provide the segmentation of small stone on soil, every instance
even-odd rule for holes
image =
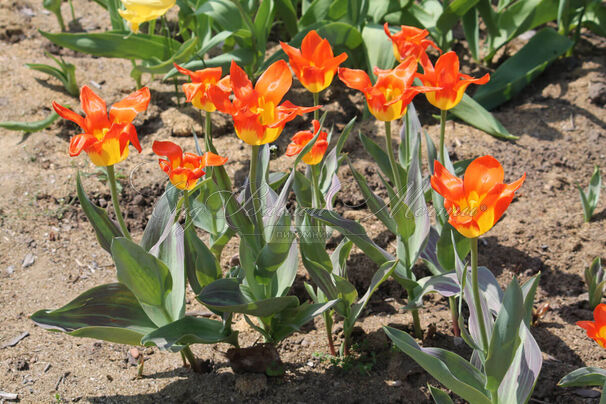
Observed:
[[[591,102],[596,105],[600,106],[604,106],[606,103],[606,83],[602,82],[590,82],[588,90],[588,95]]]
[[[30,253],[29,253],[27,254],[26,254],[22,262],[22,268],[26,268],[34,264],[36,259],[36,256]]]
[[[12,275],[14,272],[14,266],[12,265],[8,267],[7,266],[6,271],[7,275]]]

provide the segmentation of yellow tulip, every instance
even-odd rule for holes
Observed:
[[[176,0],[121,0],[126,10],[119,10],[120,15],[131,24],[131,28],[133,32],[138,32],[139,28],[139,25],[145,22],[154,20],[162,16],[171,8],[176,4]]]

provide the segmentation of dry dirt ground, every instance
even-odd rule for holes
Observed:
[[[153,403],[158,402],[394,402],[429,403],[427,384],[439,385],[408,358],[391,347],[380,326],[389,324],[410,331],[411,316],[402,309],[406,297],[395,282],[387,282],[372,300],[355,333],[358,360],[338,367],[318,354],[328,351],[321,319],[280,343],[279,350],[287,369],[284,377],[268,378],[263,375],[235,375],[224,356],[227,345],[192,347],[199,357],[210,361],[212,371],[199,375],[181,367],[180,356],[142,348],[146,358],[144,379],[136,379],[136,367],[129,363],[126,346],[50,333],[34,325],[27,317],[39,309],[59,307],[91,287],[116,280],[110,257],[101,249],[75,198],[75,175],[78,169],[85,175],[85,187],[93,201],[103,206],[109,202],[109,191],[85,156],[70,158],[67,153],[68,138],[77,132],[74,124],[58,121],[49,129],[27,136],[0,129],[0,347],[26,331],[30,334],[13,347],[0,348],[0,391],[18,393],[21,402]],[[532,331],[543,352],[544,364],[532,401],[540,403],[597,402],[598,390],[560,389],[554,384],[566,373],[583,365],[606,367],[606,354],[574,322],[591,318],[583,277],[584,267],[606,250],[606,199],[603,195],[592,222],[584,224],[576,182],[586,185],[596,163],[606,170],[606,109],[589,102],[589,88],[606,80],[606,42],[591,36],[579,45],[575,57],[558,61],[517,98],[494,113],[520,140],[513,142],[500,141],[458,122],[447,124],[448,147],[454,160],[491,153],[503,163],[509,183],[526,171],[527,180],[502,221],[482,239],[480,263],[492,269],[503,286],[515,275],[523,280],[541,271],[536,306],[549,303],[551,309]],[[89,57],[53,47],[35,29],[57,31],[55,18],[44,13],[39,1],[5,0],[0,3],[0,120],[36,120],[47,116],[52,100],[77,107],[78,102],[62,91],[57,82],[27,69],[23,63],[47,61],[44,50],[61,55],[76,66],[80,84],[97,85],[99,94],[112,104],[134,89],[127,61]],[[191,126],[201,132],[197,113],[190,105],[180,107],[172,84],[151,81],[152,106],[136,120],[144,153],[133,153],[118,169],[123,176],[123,203],[134,238],[139,238],[154,202],[167,182],[150,149],[153,140],[172,139],[192,151]],[[469,356],[469,352],[451,336],[447,301],[430,296],[421,312],[425,346],[441,346]],[[393,241],[369,216],[348,169],[339,171],[344,185],[337,204],[347,217],[359,219],[378,243],[391,250]],[[241,182],[248,169],[247,150],[232,132],[230,121],[216,114],[217,149],[230,158],[226,169]],[[342,125],[359,114],[363,99],[337,82],[323,97],[331,121]],[[73,0],[83,30],[96,31],[108,28],[110,20],[94,2]],[[355,166],[377,184],[376,166],[353,135],[345,147]],[[363,291],[375,267],[355,249],[349,264],[352,281]],[[422,99],[417,103],[425,128],[435,140],[439,129],[431,108]],[[308,118],[291,123],[278,142],[280,156],[293,132],[309,126]],[[354,128],[382,143],[382,126],[366,120]],[[236,317],[243,347],[255,344],[258,336]],[[305,92],[293,90],[291,100],[310,105]],[[224,253],[224,269],[237,249],[233,242]],[[275,162],[276,169],[288,169],[290,160],[282,155]],[[187,310],[204,311],[192,298]],[[299,279],[293,293],[305,298]]]

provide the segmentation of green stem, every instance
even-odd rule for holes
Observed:
[[[445,110],[441,110],[440,121],[440,140],[439,159],[440,163],[445,164],[445,130],[447,111]]]
[[[211,152],[213,148],[211,147],[212,143],[212,128],[211,113],[207,111],[205,111],[205,140],[206,150],[207,152]]]
[[[202,372],[201,371],[198,360],[197,359],[191,350],[188,344],[185,348],[183,348],[181,352],[182,352],[189,362],[191,367],[194,372],[198,373]]]
[[[114,167],[114,165],[107,166],[107,174],[108,180],[110,187],[112,202],[116,216],[123,233],[126,238],[132,239],[129,232],[123,217],[120,209],[116,181],[115,176]]]
[[[319,177],[318,169],[318,165],[310,165],[311,170],[312,184],[312,207],[316,209],[322,209],[322,204],[320,195],[321,195],[319,186],[319,182],[318,175]]]
[[[451,297],[449,297],[449,303],[451,314],[452,323],[453,331],[453,335],[456,337],[460,337],[460,329],[458,323],[458,317],[459,319],[457,307],[456,300],[454,296]]]
[[[156,23],[156,19],[150,21],[148,25],[148,35],[153,35],[155,32]]]
[[[183,194],[185,209],[186,219],[185,224],[185,228],[187,228],[192,222],[191,210],[191,206],[189,196],[189,191],[184,189]]]
[[[60,26],[60,28],[62,32],[66,31],[66,27],[60,10],[56,13],[55,14],[57,19]]]
[[[405,115],[405,137],[404,142],[405,140],[405,153],[406,151],[405,159],[407,167],[406,166],[407,170],[409,165],[411,153],[410,152],[410,137],[409,124],[410,126],[408,111]]]
[[[471,259],[472,281],[472,290],[474,303],[478,320],[478,324],[480,329],[480,334],[482,342],[482,348],[486,354],[488,347],[488,341],[485,322],[481,305],[478,277],[478,238],[471,238]]]
[[[74,9],[73,5],[72,0],[68,0],[69,5],[71,13],[72,19],[72,21],[76,21],[76,18]]]
[[[332,321],[331,314],[330,310],[323,313],[325,324],[328,341],[329,348],[331,356],[336,356],[336,352],[332,335]]]
[[[413,319],[413,325],[414,329],[415,337],[419,339],[423,339],[423,331],[421,326],[420,319],[418,311],[418,309],[412,309],[411,311],[410,309]],[[407,289],[407,293],[410,302],[411,298],[415,295],[412,289]]]
[[[386,147],[390,164],[392,169],[392,174],[394,178],[396,189],[396,201],[400,199],[398,197],[402,189],[402,185],[401,180],[399,175],[399,171],[397,168],[396,161],[392,145],[391,125],[391,121],[385,121],[386,141]],[[393,205],[391,209],[396,209]]]
[[[319,104],[319,92],[315,92],[311,94],[313,94],[313,98],[314,106],[318,106]],[[315,121],[319,119],[319,109],[316,109],[313,116]]]
[[[256,219],[259,232],[261,239],[264,239],[264,234],[263,213],[261,209],[261,206],[258,193],[257,175],[258,165],[258,158],[260,146],[254,145],[251,148],[251,155],[250,168],[249,179],[251,195],[254,212],[253,212]]]

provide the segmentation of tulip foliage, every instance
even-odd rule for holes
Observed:
[[[238,333],[231,328],[235,317],[241,318],[269,344],[277,344],[321,314],[331,355],[349,355],[353,328],[379,287],[393,277],[406,292],[416,337],[423,338],[419,309],[427,292],[448,297],[455,335],[460,335],[474,352],[469,360],[443,349],[420,347],[411,335],[387,326],[385,331],[395,344],[448,389],[471,403],[527,402],[542,366],[541,351],[529,330],[538,275],[521,284],[514,278],[504,292],[489,269],[478,265],[478,238],[496,226],[525,180],[525,174],[511,184],[505,182],[503,166],[491,155],[452,163],[445,147],[445,112],[463,103],[465,90],[470,84],[485,85],[490,76],[475,78],[460,73],[457,54],[446,52],[433,63],[426,50],[437,45],[421,30],[405,26],[398,35],[386,27],[380,32],[393,42],[394,57],[399,63],[393,69],[376,67],[370,77],[365,71],[340,66],[348,57],[334,52],[329,41],[313,29],[302,38],[301,49],[281,43],[289,59],[269,62],[256,80],[251,73],[260,68],[260,54],[245,68],[231,59],[228,76],[219,68],[174,65],[176,71],[190,78],[183,88],[188,103],[203,112],[205,130],[203,144],[195,134],[196,151],[187,151],[171,141],[155,141],[151,147],[169,184],[138,241],[131,236],[120,209],[114,166],[128,158],[130,144],[142,151],[133,119],[148,108],[151,93],[145,86],[107,109],[105,101],[84,85],[80,92],[84,116],[54,102],[56,114],[77,124],[83,132],[72,137],[68,153],[75,157],[85,151],[92,163],[106,170],[117,225],[107,211],[90,203],[78,174],[76,188],[80,205],[91,223],[101,247],[111,255],[116,268],[116,282],[89,289],[62,308],[35,312],[31,318],[42,327],[74,335],[133,345],[150,345],[181,354],[195,370],[199,365],[189,345],[227,343],[239,348]],[[377,135],[385,140],[382,146],[368,134],[359,133],[358,141],[377,164],[387,200],[378,196],[342,150],[356,122],[352,120],[338,133],[327,125],[327,114],[320,115],[320,95],[337,77],[347,86],[364,94],[368,110],[385,127]],[[333,207],[341,187],[339,168],[347,164],[371,213],[395,238],[394,248],[383,249],[372,240],[361,223],[341,217]],[[213,141],[211,114],[224,113],[232,118],[234,132],[250,153],[248,177],[241,189],[235,189],[225,167],[231,163],[228,150],[218,150]],[[293,165],[285,172],[273,172],[270,145],[290,129],[291,121],[313,113],[309,128],[293,133],[285,154]],[[421,128],[412,100],[422,94],[441,111],[441,130],[438,148]],[[371,280],[361,295],[348,278],[348,258],[355,245],[376,264]],[[146,21],[151,21],[170,4],[145,5],[134,0],[115,12],[128,20],[135,31]],[[292,85],[293,73],[310,94],[313,105],[299,106],[285,99]],[[251,28],[252,36],[239,32],[239,40],[261,41],[264,8],[276,6],[272,1],[263,1]],[[189,288],[198,302],[213,312],[212,319],[185,314],[186,295]],[[305,285],[309,302],[290,294],[301,262],[310,278]],[[234,238],[239,252],[224,272],[222,250]],[[332,330],[334,322],[343,321],[343,339],[340,349],[335,349]],[[413,269],[422,260],[430,274],[420,278]],[[392,128],[403,120],[396,153]],[[444,392],[433,389],[437,402],[451,402]],[[424,142],[429,170],[424,174],[422,156]],[[331,252],[327,242],[335,236],[340,238]],[[435,221],[430,220],[429,204],[436,209]],[[208,7],[224,3],[216,1],[202,4]],[[244,9],[239,16],[251,19]],[[265,368],[272,375],[280,369]],[[289,201],[293,192],[297,203]]]

